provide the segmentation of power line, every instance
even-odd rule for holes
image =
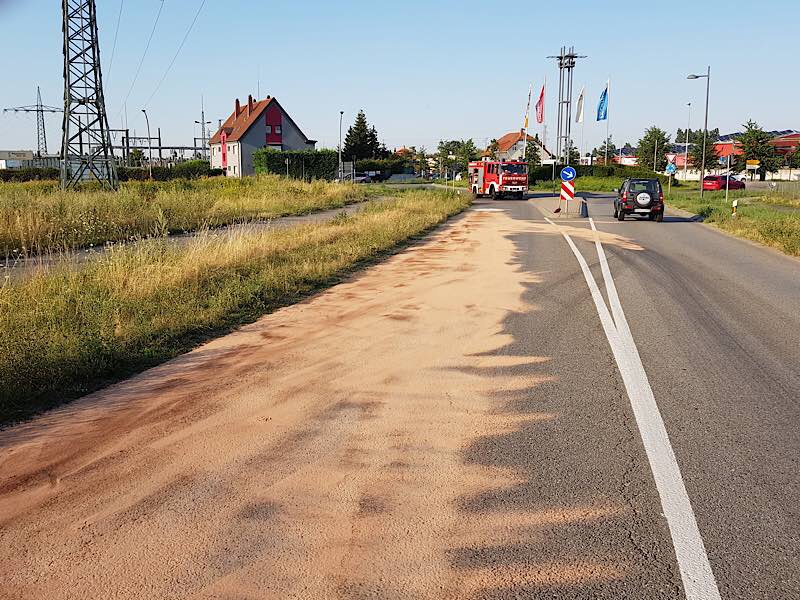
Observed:
[[[138,65],[134,78],[122,104],[126,104],[133,90],[139,75],[156,30],[164,5],[164,0],[161,0],[158,12],[154,24],[143,53]]]
[[[120,6],[117,19],[112,49],[110,61],[107,68],[106,79],[106,86],[110,78],[111,68],[113,64],[121,20],[122,12],[123,12],[124,0],[120,0]]]
[[[176,61],[197,21],[206,2],[206,0],[202,0],[202,1],[176,52],[164,73],[156,86],[154,90],[145,103],[145,108],[148,108],[150,102],[158,91],[161,85],[162,85]]]

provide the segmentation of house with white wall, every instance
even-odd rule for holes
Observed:
[[[309,139],[274,97],[268,96],[263,100],[256,100],[250,95],[246,104],[242,104],[236,98],[234,110],[210,140],[211,160],[211,168],[224,170],[227,176],[238,177],[254,174],[253,153],[260,148],[272,148],[280,151],[295,150],[314,150],[316,141]]]

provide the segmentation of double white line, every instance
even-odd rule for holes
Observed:
[[[687,600],[719,600],[720,596],[682,477],[659,410],[625,316],[594,221],[590,219],[609,304],[607,306],[586,261],[569,235],[550,219],[545,219],[562,234],[578,261],[587,283],[628,394],[653,475],[670,532]]]

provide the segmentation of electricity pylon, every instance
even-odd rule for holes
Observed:
[[[64,111],[62,109],[42,104],[40,89],[37,85],[37,101],[35,105],[5,108],[2,112],[11,112],[36,113],[37,117],[37,156],[40,158],[48,154],[47,145],[47,140],[44,116],[45,113],[59,113]]]
[[[74,187],[81,181],[94,177],[108,188],[116,189],[118,183],[103,93],[95,0],[62,0],[64,47],[64,110],[61,164],[61,188],[66,189]]]

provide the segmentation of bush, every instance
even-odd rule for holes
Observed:
[[[392,174],[413,173],[413,167],[410,166],[410,162],[407,159],[400,157],[395,158],[381,159],[365,159],[357,161],[355,167],[357,172],[379,171],[380,175],[379,180],[388,179]]]
[[[0,182],[21,182],[45,180],[58,180],[60,176],[59,168],[42,168],[38,167],[36,168],[10,169],[0,170]]]
[[[281,175],[287,175],[287,159],[289,177],[297,179],[317,179],[332,180],[336,178],[338,169],[338,154],[335,150],[282,151],[266,148],[255,150],[253,157],[253,163],[257,174],[264,173],[269,173]]]
[[[631,177],[652,178],[657,177],[662,183],[662,185],[667,185],[669,177],[665,175],[657,174],[650,170],[639,167],[633,167],[621,165],[579,165],[575,167],[578,178],[585,177],[592,177],[615,178],[623,179]],[[529,184],[534,185],[538,182],[551,180],[553,173],[553,169],[552,165],[543,165],[529,170]],[[563,166],[555,165],[555,176],[557,180]],[[673,179],[672,186],[681,186],[677,180]]]
[[[154,166],[152,170],[154,181],[169,181],[175,179],[196,179],[201,177],[224,176],[224,171],[220,169],[212,169],[208,161],[200,160],[194,160],[180,163],[172,167]],[[118,167],[118,177],[120,181],[145,181],[149,179],[149,169],[146,167],[123,167]]]

